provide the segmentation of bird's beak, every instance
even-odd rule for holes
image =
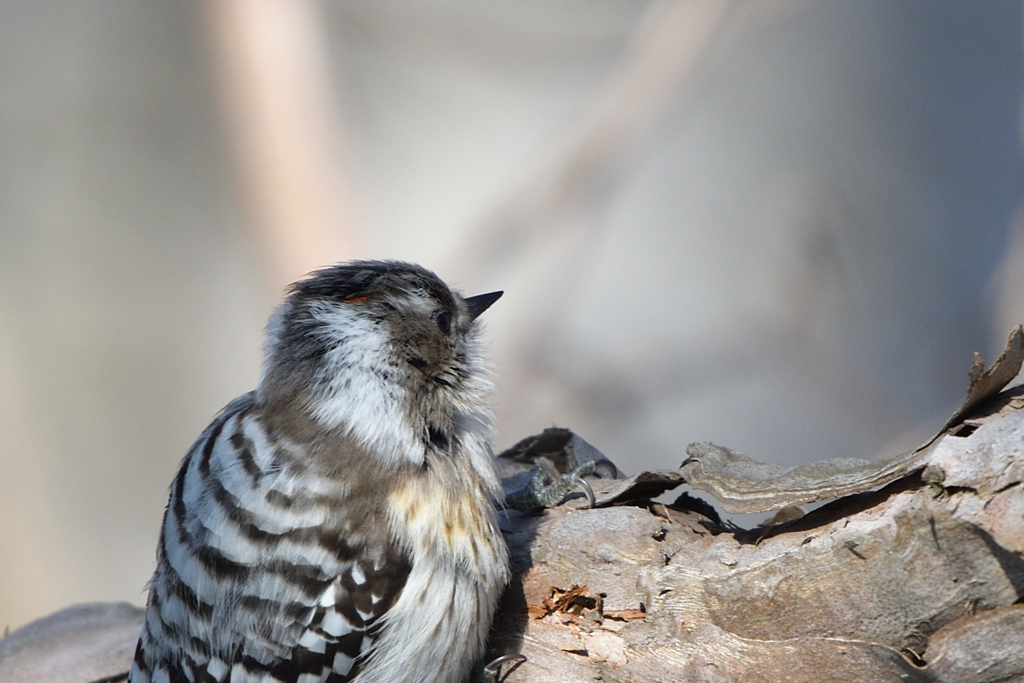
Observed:
[[[469,310],[471,320],[474,320],[503,295],[503,291],[496,291],[494,292],[478,295],[466,298],[465,301]]]

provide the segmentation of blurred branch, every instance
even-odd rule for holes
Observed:
[[[471,234],[472,243],[455,254],[473,254],[477,269],[483,273],[513,267],[535,238],[550,239],[552,230],[564,227],[566,214],[592,197],[636,150],[660,119],[685,80],[693,74],[707,50],[726,23],[739,0],[654,0],[636,25],[615,67],[610,73],[594,102],[564,142],[539,163],[539,167],[483,220],[481,226]]]
[[[579,269],[588,262],[587,253],[600,244],[594,233],[600,224],[585,217],[620,170],[640,149],[676,98],[684,83],[695,74],[712,44],[729,24],[741,5],[740,0],[653,0],[635,25],[618,58],[592,102],[565,136],[485,215],[462,247],[452,251],[465,281],[500,283],[505,289],[515,289],[523,299],[544,302],[522,310],[517,320],[507,318],[503,323],[515,333],[495,334],[496,355],[507,359],[503,371],[502,400],[512,404],[534,405],[538,388],[553,371],[539,362],[552,329],[562,325],[574,289],[580,285]],[[563,377],[550,393],[562,403],[581,407],[589,404],[585,391]],[[633,404],[634,388],[605,375],[601,391],[611,400]],[[501,349],[505,339],[513,348]]]
[[[202,7],[217,77],[218,91],[237,169],[238,181],[251,224],[265,260],[276,298],[279,289],[319,265],[352,257],[358,249],[352,217],[351,196],[347,191],[341,140],[342,121],[328,69],[327,44],[317,3],[312,0],[204,0]]]

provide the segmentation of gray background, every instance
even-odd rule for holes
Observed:
[[[552,424],[570,426],[628,470],[678,466],[688,441],[712,440],[765,460],[793,464],[826,457],[869,457],[913,446],[940,425],[962,394],[972,351],[994,358],[1011,325],[1024,320],[1024,246],[1017,217],[1021,182],[1022,10],[1020,2],[756,2],[733,7],[691,68],[618,155],[572,193],[551,200],[551,170],[597,106],[654,5],[608,0],[496,3],[341,0],[317,5],[352,206],[347,252],[324,254],[321,262],[356,256],[420,261],[469,294],[503,288],[507,296],[487,314],[495,375],[499,448]],[[180,458],[216,411],[258,379],[262,328],[283,283],[240,188],[228,117],[223,117],[205,10],[189,3],[60,2],[0,3],[0,625],[13,627],[77,601],[143,600],[167,489]]]

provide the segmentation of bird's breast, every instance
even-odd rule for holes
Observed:
[[[497,522],[494,505],[481,487],[475,482],[453,477],[433,476],[428,472],[421,476],[410,478],[394,488],[388,499],[389,514],[395,525],[397,533],[412,551],[414,558],[448,559],[468,569],[479,571],[504,564],[504,544]]]

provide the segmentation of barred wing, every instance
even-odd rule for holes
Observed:
[[[345,487],[305,473],[301,458],[266,433],[250,393],[226,406],[187,454],[172,488],[158,550],[158,567],[151,583],[147,614],[129,681],[133,683],[338,683],[354,680],[383,623],[379,621],[400,595],[412,566],[399,548],[387,541],[382,518],[371,509],[348,508]]]

